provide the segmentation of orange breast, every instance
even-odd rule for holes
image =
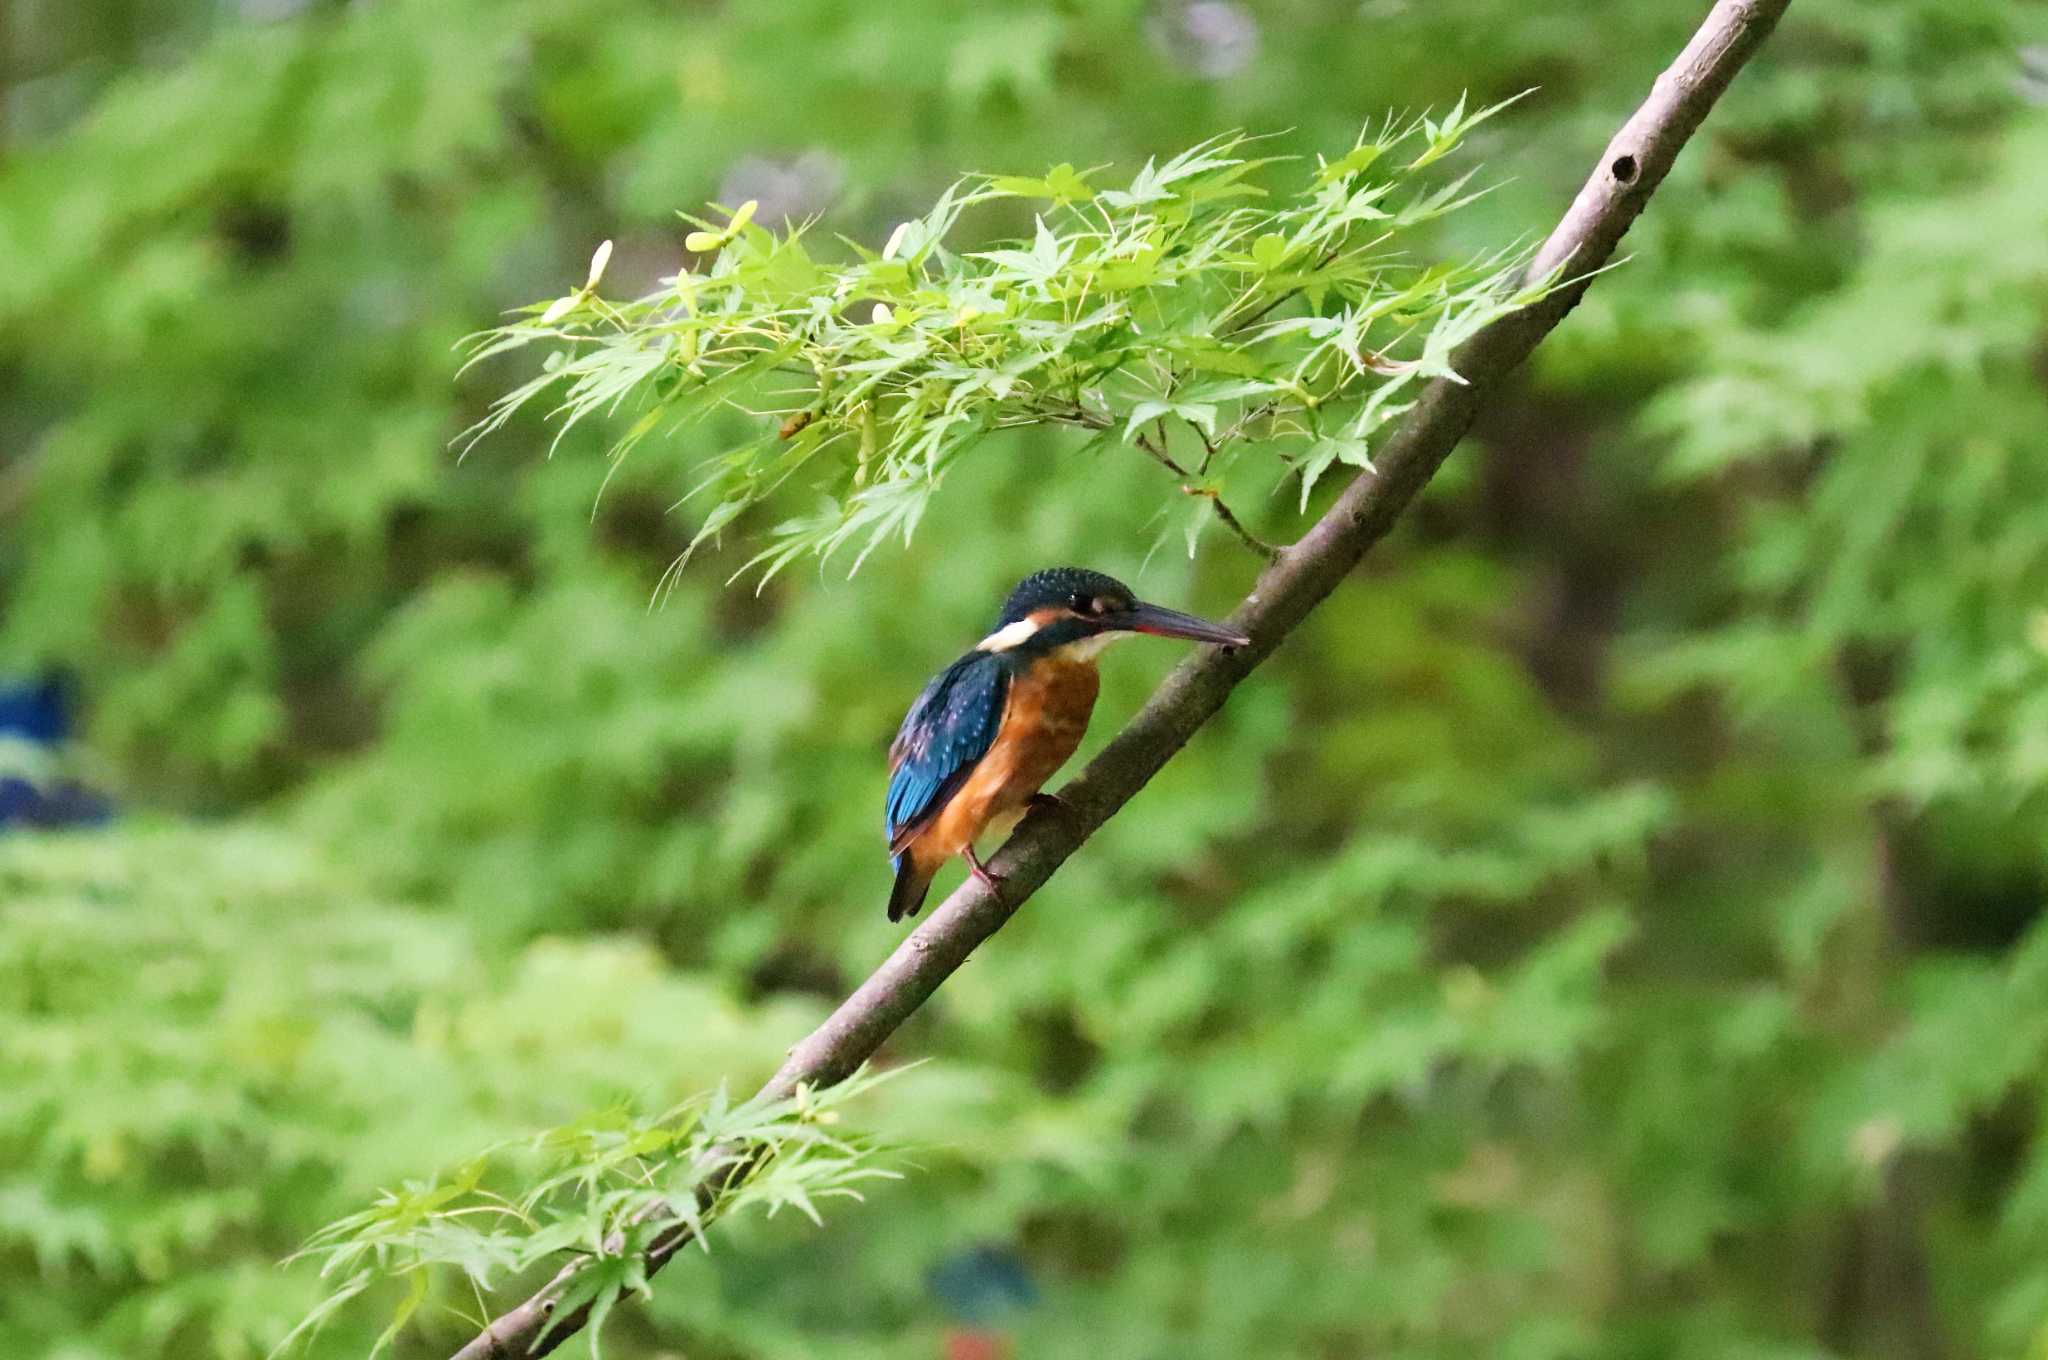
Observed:
[[[990,749],[957,794],[911,848],[920,862],[934,863],[955,854],[978,838],[988,825],[1021,811],[1034,793],[1071,757],[1083,738],[1099,690],[1099,676],[1093,662],[1048,658],[1038,661],[1012,681],[1000,727]]]

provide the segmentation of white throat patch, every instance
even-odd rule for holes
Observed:
[[[1017,647],[1034,637],[1043,624],[1028,617],[1004,626],[978,643],[976,650],[998,653]],[[1083,662],[1091,661],[1112,643],[1131,635],[1123,632],[1106,632],[1082,638],[1054,649],[1052,654],[1063,660]]]
[[[1001,652],[1022,644],[1036,634],[1040,625],[1028,617],[1004,626],[981,641],[975,649],[990,652]]]

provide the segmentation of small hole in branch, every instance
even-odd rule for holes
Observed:
[[[1634,156],[1624,155],[1615,159],[1610,168],[1615,179],[1624,184],[1632,182],[1637,172],[1637,164]]]

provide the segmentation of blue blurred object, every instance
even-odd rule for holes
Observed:
[[[69,738],[70,722],[62,687],[55,678],[46,678],[37,682],[0,684],[0,736],[15,736],[40,745],[55,746]]]
[[[111,820],[114,810],[111,800],[74,781],[62,781],[42,788],[18,776],[0,777],[0,832],[13,825],[49,828],[103,825]]]
[[[110,820],[114,811],[112,801],[75,780],[63,777],[37,781],[19,773],[0,772],[0,831],[14,825],[47,828],[100,825]],[[33,747],[56,750],[71,734],[70,713],[62,684],[53,677],[31,682],[0,684],[0,740],[22,741]]]
[[[986,1325],[1006,1315],[1033,1307],[1039,1294],[1022,1257],[1010,1247],[999,1244],[985,1244],[953,1253],[927,1272],[927,1286],[955,1320],[972,1325]]]

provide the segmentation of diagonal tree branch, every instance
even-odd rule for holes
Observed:
[[[785,1097],[802,1084],[827,1087],[848,1077],[1105,822],[1125,805],[1224,703],[1233,689],[1333,590],[1392,525],[1464,435],[1481,406],[1577,302],[1730,82],[1767,37],[1791,0],[1718,0],[1694,37],[1615,137],[1529,269],[1532,280],[1560,273],[1574,280],[1486,329],[1460,349],[1453,362],[1463,381],[1433,380],[1378,456],[1375,468],[1358,476],[1302,539],[1277,553],[1230,621],[1253,639],[1240,651],[1206,649],[1178,665],[1139,713],[1061,794],[1063,810],[1033,813],[990,863],[1006,886],[1000,900],[971,876],[939,906],[841,1006],[791,1052],[762,1094]],[[451,1360],[523,1360],[548,1353],[587,1321],[582,1308],[555,1319],[555,1303],[578,1266],[572,1265],[525,1302],[499,1317]],[[645,1261],[650,1276],[690,1240],[681,1221],[655,1238]]]

